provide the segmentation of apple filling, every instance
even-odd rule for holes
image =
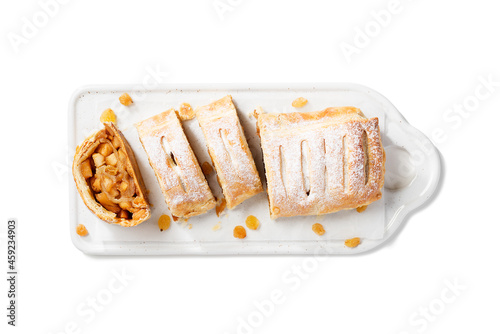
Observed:
[[[133,177],[128,172],[131,168],[126,151],[125,147],[121,147],[121,142],[118,137],[114,136],[108,132],[103,131],[101,135],[97,138],[98,143],[93,152],[81,165],[81,173],[86,180],[97,202],[101,204],[104,208],[116,214],[118,218],[138,220],[145,218],[148,214],[146,201],[142,197]]]

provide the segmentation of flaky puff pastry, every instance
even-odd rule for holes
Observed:
[[[144,183],[132,149],[123,135],[112,122],[106,122],[103,128],[90,136],[77,148],[73,163],[72,170],[77,189],[87,207],[99,218],[109,223],[116,224],[127,227],[135,226],[150,218],[151,214]]]
[[[263,191],[262,185],[260,179],[254,160],[250,151],[233,102],[232,97],[229,95],[223,98],[205,106],[196,108],[196,116],[204,135],[208,147],[208,151],[215,167],[219,183],[222,189],[227,205],[230,210],[247,199]]]
[[[200,167],[196,157],[185,135],[181,124],[174,109],[171,109],[136,124],[140,140],[148,156],[150,164],[154,171],[169,209],[174,216],[186,218],[201,214],[215,207],[215,200]]]
[[[347,209],[356,208],[367,205],[381,198],[385,168],[385,155],[382,145],[377,118],[366,119],[359,109],[352,107],[326,108],[318,112],[302,112],[278,114],[259,114],[258,119],[258,126],[260,133],[267,180],[271,218],[286,217],[302,215],[320,215]]]

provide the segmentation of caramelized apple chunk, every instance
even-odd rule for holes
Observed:
[[[144,199],[139,197],[136,197],[133,201],[133,205],[137,207],[142,207],[146,205],[146,203]]]
[[[119,149],[118,152],[118,157],[121,161],[125,161],[126,159],[126,155],[123,151],[123,149]]]
[[[93,174],[91,166],[89,159],[88,159],[84,161],[81,166],[82,175],[83,175],[85,179],[91,178],[93,175]]]
[[[127,210],[121,210],[118,215],[119,218],[128,219],[129,219],[130,214],[129,213]]]
[[[104,171],[109,174],[115,176],[117,176],[119,172],[118,168],[114,166],[110,166],[108,165],[104,167]]]
[[[116,198],[120,195],[119,191],[116,188],[114,184],[113,186],[110,190],[109,192],[108,192],[111,197]]]
[[[123,201],[119,203],[120,208],[125,209],[123,210],[128,210],[129,210],[129,212],[132,207],[132,203],[129,201]]]
[[[99,153],[105,157],[109,156],[112,152],[113,154],[113,147],[108,143],[102,143],[97,147],[96,152]]]
[[[94,180],[91,181],[91,187],[94,192],[98,193],[102,191],[101,184],[101,182],[99,178],[95,178],[94,176]]]
[[[118,162],[118,161],[117,157],[115,153],[113,153],[111,154],[105,158],[105,160],[106,164],[112,166],[116,166]]]
[[[113,181],[111,179],[107,178],[103,178],[102,185],[103,188],[106,192],[110,192],[114,185]]]
[[[120,147],[120,142],[118,138],[119,137],[115,137],[113,138],[112,139],[112,144],[115,149],[121,148]]]
[[[94,163],[96,167],[97,169],[105,164],[105,158],[102,154],[98,153],[93,153],[92,156]]]
[[[122,181],[119,186],[119,190],[122,194],[123,193],[128,189],[128,185],[129,186],[127,181]]]
[[[107,195],[103,193],[99,193],[95,195],[95,196],[98,202],[102,205],[109,211],[116,213],[119,213],[121,210],[121,208],[109,199]]]

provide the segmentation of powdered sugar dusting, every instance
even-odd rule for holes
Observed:
[[[325,111],[310,113],[303,113],[264,115],[259,118],[259,123],[265,162],[271,212],[274,217],[298,215],[297,213],[313,215],[328,213],[344,209],[348,203],[349,208],[354,208],[380,198],[383,181],[383,153],[378,126],[378,119],[365,119],[357,109],[330,108]],[[368,153],[368,181],[365,185],[365,149],[363,145],[363,134],[366,130],[367,135]],[[301,147],[305,141],[311,153],[306,158],[308,162],[308,170],[303,170]],[[304,172],[308,173],[310,191],[307,195]],[[285,161],[284,170],[281,165],[283,159]],[[284,159],[279,158],[281,149]],[[283,169],[287,175],[282,175]]]
[[[227,202],[228,208],[232,208],[248,198],[262,191],[262,185],[253,158],[249,149],[234,106],[230,95],[225,97],[206,106],[196,109],[196,115],[203,132],[224,194]]]
[[[168,206],[174,215],[184,217],[202,213],[214,206],[209,203],[214,202],[214,198],[202,173],[197,161],[184,133],[181,125],[173,109],[172,109],[137,124],[140,139],[148,156],[150,164],[154,170]]]

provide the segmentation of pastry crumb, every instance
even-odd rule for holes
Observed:
[[[259,220],[254,216],[253,215],[249,215],[246,219],[246,223],[245,221],[247,228],[248,228],[252,230],[256,230],[259,228],[260,224]]]
[[[192,229],[192,224],[189,224],[188,227],[188,229]]]
[[[260,106],[259,106],[253,111],[253,115],[257,120],[258,118],[259,115],[264,113],[263,108]]]
[[[220,229],[221,229],[221,222],[218,222],[217,224],[212,227],[212,231],[216,231]]]
[[[179,118],[183,121],[189,120],[193,119],[195,115],[194,111],[189,103],[184,103],[186,102],[182,103],[181,104],[178,113]]]
[[[76,229],[76,233],[80,236],[84,236],[88,235],[88,231],[85,226],[86,225],[80,224],[78,225],[77,225]]]
[[[325,234],[325,230],[322,224],[318,223],[316,223],[312,225],[312,229],[317,235],[321,235],[320,236]]]
[[[355,210],[360,213],[366,210],[367,209],[367,205],[359,207]]]
[[[221,201],[217,203],[216,207],[216,211],[217,217],[220,217],[220,214],[224,211],[226,206],[226,202],[225,198],[221,198],[220,200]]]
[[[360,243],[360,238],[358,237],[354,238],[345,240],[345,246],[350,247],[348,248],[353,248],[357,247]]]
[[[315,221],[319,222],[324,220],[325,216],[326,215],[316,215],[315,217]]]
[[[242,239],[246,237],[246,231],[244,227],[240,225],[239,225],[235,227],[233,231],[233,236],[236,238]]]
[[[205,161],[202,165],[201,167],[204,175],[206,176],[210,175],[213,171],[213,168],[211,164]]]
[[[302,97],[299,97],[292,102],[292,106],[296,108],[300,108],[306,105],[308,101],[308,100]]]
[[[188,223],[189,218],[183,217],[172,216],[175,217],[172,219],[183,227],[186,227]]]
[[[113,110],[109,108],[108,108],[101,114],[100,121],[103,123],[107,122],[111,122],[116,123],[116,116]]]
[[[177,222],[179,219],[179,217],[172,215],[172,218],[174,222]]]
[[[161,232],[162,232],[165,230],[169,229],[171,222],[170,216],[163,214],[165,215],[161,215],[158,220],[158,225]]]
[[[123,93],[119,98],[120,103],[125,106],[130,106],[133,102],[133,101],[129,94],[127,93]]]

